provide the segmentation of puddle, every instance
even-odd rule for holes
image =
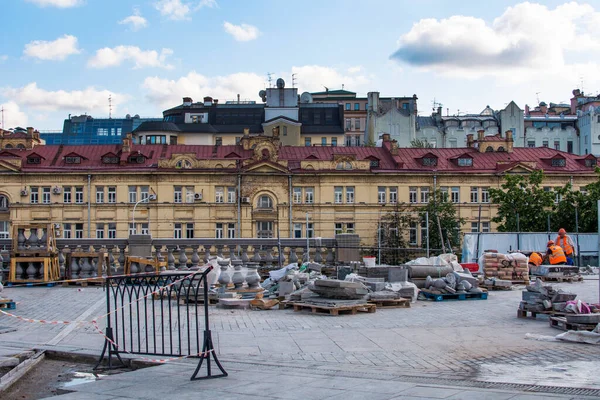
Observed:
[[[65,388],[74,386],[95,381],[100,378],[107,376],[105,375],[86,372],[74,372],[72,378],[68,381],[63,383],[63,387]]]

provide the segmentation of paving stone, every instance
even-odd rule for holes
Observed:
[[[460,390],[445,388],[432,387],[424,386],[415,386],[405,390],[400,393],[401,396],[411,396],[427,398],[432,399],[445,399],[457,394],[461,391]]]

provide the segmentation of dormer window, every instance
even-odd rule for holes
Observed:
[[[566,159],[562,158],[555,158],[551,160],[551,163],[552,167],[565,167],[566,165]]]
[[[433,157],[429,156],[430,157],[423,157],[422,160],[422,165],[425,166],[437,166],[437,157]]]
[[[141,155],[133,155],[135,156],[130,156],[128,159],[128,163],[133,164],[142,164],[144,163],[146,159],[145,156]]]
[[[352,168],[352,164],[349,162],[339,162],[338,164],[337,162],[336,169],[339,170],[351,170]]]
[[[81,157],[79,156],[69,156],[65,157],[65,163],[68,164],[80,164],[81,162]]]
[[[497,152],[505,152],[505,150],[503,146],[499,146],[501,147],[498,147]]]
[[[119,164],[119,157],[118,157],[114,155],[106,155],[102,157],[102,163],[105,164]]]
[[[473,159],[468,157],[464,157],[462,158],[458,158],[458,166],[461,167],[471,167],[473,164]]]
[[[40,164],[41,162],[41,158],[38,156],[32,156],[27,158],[27,163],[30,164]]]
[[[370,167],[373,168],[377,168],[381,165],[380,164],[379,160],[371,160],[370,163]]]
[[[488,146],[485,151],[486,153],[490,153],[494,151],[493,147],[492,146]]]
[[[183,160],[179,160],[176,164],[176,168],[181,169],[190,169],[192,168],[192,164],[189,160],[185,159]]]
[[[593,157],[588,157],[590,158],[585,159],[585,166],[588,167],[592,168],[597,166],[597,159]]]

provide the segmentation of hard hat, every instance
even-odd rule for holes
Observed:
[[[549,240],[547,244],[548,247],[554,245],[554,241],[550,240]]]
[[[558,232],[560,234],[566,234],[566,232],[564,228],[560,228]]]

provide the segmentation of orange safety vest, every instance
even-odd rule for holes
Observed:
[[[561,247],[566,255],[569,256],[574,253],[573,252],[573,248],[568,242],[567,236],[565,234],[565,236],[561,238],[559,235],[555,241],[555,244]],[[561,245],[561,241],[562,239],[562,244]]]
[[[553,265],[561,263],[561,262],[566,263],[566,257],[562,248],[556,245],[554,245],[549,247],[550,251],[551,249],[551,253],[549,256],[549,260],[551,265]]]
[[[538,253],[534,252],[529,256],[529,262],[530,264],[534,264],[535,266],[539,266],[542,264],[543,260],[541,256]]]

